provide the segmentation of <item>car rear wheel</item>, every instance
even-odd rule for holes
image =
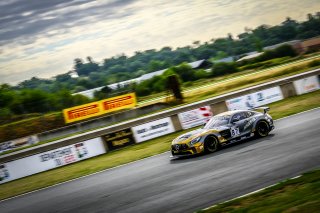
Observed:
[[[218,147],[219,149],[219,144],[218,139],[214,136],[208,136],[205,140],[204,144],[204,148],[206,153],[211,153],[217,151]]]
[[[270,132],[270,128],[269,124],[265,121],[259,121],[256,126],[255,136],[260,137],[266,137],[269,133]]]

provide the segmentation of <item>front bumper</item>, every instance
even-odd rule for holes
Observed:
[[[171,146],[171,150],[172,156],[185,156],[197,154],[202,153],[204,150],[204,148],[202,144],[196,146],[190,147],[186,144],[175,144]]]

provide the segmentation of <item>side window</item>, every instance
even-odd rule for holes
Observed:
[[[240,113],[235,113],[237,114],[233,115],[231,122],[236,122],[241,120],[241,116]]]
[[[240,115],[240,120],[246,119],[248,117],[246,112],[241,112]]]
[[[233,115],[232,120],[232,122],[236,122],[247,118],[248,117],[246,113],[245,112],[241,112],[239,113],[235,113],[237,114]]]
[[[247,117],[250,117],[254,115],[254,113],[249,111],[247,113],[246,111]]]

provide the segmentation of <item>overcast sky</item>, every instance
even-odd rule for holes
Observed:
[[[320,0],[195,0],[71,0],[2,0],[0,4],[0,83],[7,83],[14,85],[24,80],[29,79],[34,76],[41,78],[49,78],[72,70],[74,59],[90,56],[97,62],[102,62],[103,59],[123,53],[130,56],[136,51],[141,51],[149,49],[159,49],[165,46],[178,47],[190,45],[195,41],[207,42],[214,38],[223,37],[232,32],[234,36],[243,32],[245,27],[254,28],[262,24],[276,25],[282,22],[288,16],[299,21],[305,21],[307,13],[314,13],[320,10]]]

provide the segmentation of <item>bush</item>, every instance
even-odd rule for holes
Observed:
[[[206,70],[201,69],[200,70],[196,70],[194,73],[194,75],[197,80],[200,79],[206,78],[210,76],[210,73],[205,71]]]
[[[135,91],[136,93],[139,97],[144,96],[150,95],[152,91],[147,87],[141,84],[140,84],[136,86]]]
[[[217,76],[221,76],[227,74],[234,73],[238,71],[238,69],[235,63],[230,63],[220,62],[222,63],[217,63],[212,67],[212,71],[211,72],[212,76],[216,77]]]

